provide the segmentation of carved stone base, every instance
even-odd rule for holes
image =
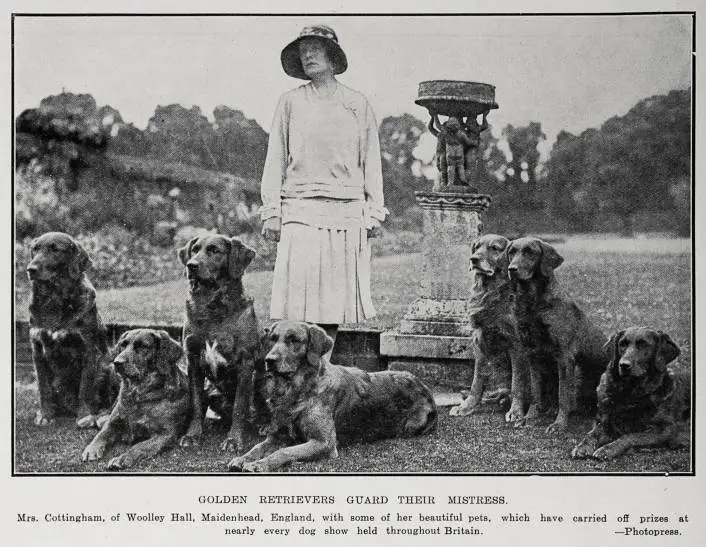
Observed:
[[[389,370],[402,370],[411,372],[420,378],[431,387],[450,387],[454,389],[470,386],[473,378],[473,346],[469,337],[413,334],[403,333],[397,330],[383,332],[380,336],[380,353],[386,358]]]
[[[473,372],[473,348],[471,340],[470,309],[468,302],[471,291],[469,264],[471,244],[481,230],[480,214],[489,207],[490,197],[469,192],[467,188],[445,187],[452,191],[440,192],[416,192],[416,199],[424,214],[424,239],[422,245],[423,260],[418,298],[411,303],[398,328],[382,333],[380,340],[380,354],[388,359],[389,367],[396,370],[409,370],[431,384],[457,387],[470,385]]]
[[[467,388],[471,386],[473,377],[473,363],[468,361],[462,361],[446,359],[423,359],[392,359],[388,360],[390,370],[405,371],[410,372],[419,378],[429,387],[433,389],[451,389],[455,391],[462,388]]]
[[[443,336],[470,336],[472,331],[468,319],[471,308],[467,299],[437,299],[426,297],[421,297],[411,304],[400,324],[400,331],[404,333],[417,334],[435,334]]]

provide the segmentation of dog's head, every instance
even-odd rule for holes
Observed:
[[[183,350],[179,343],[172,339],[166,331],[149,329],[135,329],[124,332],[113,349],[113,365],[115,370],[123,379],[139,385],[148,381],[163,380],[172,385],[178,384],[179,372],[178,363],[183,354]]]
[[[308,380],[318,374],[322,356],[332,349],[333,341],[320,326],[302,322],[284,320],[274,323],[268,332],[268,341],[270,348],[265,357],[266,384],[265,389],[268,406],[278,406],[282,401],[299,394]]]
[[[186,269],[186,275],[189,280],[196,281],[208,285],[215,285],[221,280],[229,278],[239,280],[256,254],[254,250],[235,237],[231,238],[221,235],[210,235],[191,239],[184,247],[178,249],[178,257]]]
[[[667,369],[667,365],[679,356],[680,350],[666,333],[648,328],[642,327],[631,327],[613,334],[607,343],[611,351],[611,357],[609,367],[611,373],[622,378],[636,380],[647,377],[654,377],[664,374]]]
[[[552,246],[538,238],[526,237],[511,241],[507,248],[507,253],[509,261],[508,270],[511,279],[525,281],[535,278],[543,278],[548,279],[553,276],[553,271],[562,264],[564,260]]]
[[[509,240],[502,236],[493,234],[487,234],[475,240],[472,245],[469,270],[476,274],[488,277],[507,275],[508,259],[506,252]]]
[[[91,264],[89,256],[83,247],[69,235],[61,232],[48,232],[31,241],[31,260],[26,269],[30,281],[35,282],[47,281],[66,276],[73,279],[79,279]]]

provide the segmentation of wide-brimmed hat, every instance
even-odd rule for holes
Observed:
[[[341,74],[346,70],[348,65],[346,56],[339,44],[336,33],[329,27],[322,24],[304,27],[297,38],[287,45],[281,52],[281,60],[282,66],[286,74],[293,77],[306,80],[310,79],[305,73],[300,59],[299,48],[299,43],[306,38],[316,38],[321,40],[326,46],[330,60],[334,69],[334,74]]]

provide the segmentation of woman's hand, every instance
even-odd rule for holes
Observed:
[[[261,234],[268,240],[276,242],[280,241],[281,225],[281,217],[273,217],[264,221],[263,224]]]

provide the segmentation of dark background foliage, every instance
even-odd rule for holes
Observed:
[[[52,229],[93,238],[95,249],[113,248],[116,232],[138,256],[149,246],[168,250],[190,235],[208,229],[246,237],[260,252],[262,268],[270,264],[274,249],[259,238],[259,182],[266,154],[267,132],[240,111],[225,105],[215,107],[211,122],[197,106],[158,105],[144,131],[125,121],[115,107],[97,105],[92,95],[65,92],[44,98],[38,107],[21,112],[16,119],[16,239],[20,243]],[[560,131],[546,160],[540,163],[539,145],[546,139],[539,121],[516,127],[509,125],[498,132],[507,144],[503,148],[490,130],[484,132],[470,176],[473,186],[492,196],[492,206],[484,218],[485,230],[513,236],[528,233],[619,232],[626,237],[646,230],[690,236],[691,89],[643,99],[628,112],[577,135]],[[434,161],[425,162],[414,153],[427,129],[425,123],[410,114],[383,118],[379,128],[386,202],[391,214],[377,252],[408,252],[416,250],[422,231],[422,213],[415,204],[414,190],[430,190]],[[118,287],[138,280],[114,280]],[[153,269],[163,272],[161,261]]]

